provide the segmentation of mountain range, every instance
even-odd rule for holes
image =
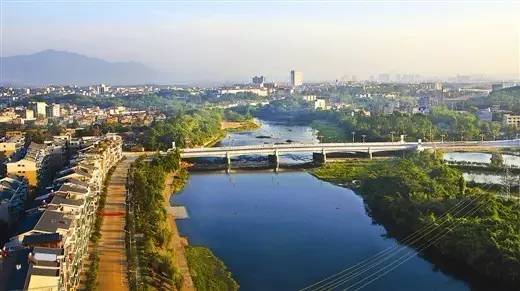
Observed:
[[[0,80],[1,85],[35,86],[54,85],[87,85],[99,83],[106,83],[114,85],[122,85],[159,83],[167,78],[164,74],[140,63],[132,62],[111,62],[97,58],[90,57],[75,53],[63,51],[51,50],[45,50],[34,54],[13,56],[0,58],[2,69],[2,80]]]

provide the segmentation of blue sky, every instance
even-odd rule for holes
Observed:
[[[253,74],[263,74],[273,80],[286,80],[288,70],[295,68],[304,72],[307,80],[329,80],[354,74],[360,77],[381,73],[417,73],[427,75],[481,74],[501,76],[518,76],[519,57],[520,6],[518,2],[468,1],[231,1],[90,1],[2,0],[2,54],[6,56],[30,53],[50,48],[71,51],[112,61],[137,61],[166,72],[170,72],[175,80],[182,81],[206,80],[227,81],[247,80]]]

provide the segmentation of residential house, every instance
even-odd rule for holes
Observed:
[[[11,225],[18,220],[21,214],[24,210],[25,202],[27,198],[28,192],[28,187],[27,183],[24,178],[12,177],[5,177],[0,180],[0,221],[2,221],[10,226]]]

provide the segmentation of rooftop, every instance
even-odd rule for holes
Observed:
[[[20,187],[23,186],[23,182],[15,178],[7,177],[0,179],[0,204],[4,201],[9,201],[15,193],[17,193]]]
[[[84,194],[88,193],[88,189],[84,187],[77,185],[76,185],[69,183],[64,183],[58,190],[58,191],[67,192],[71,192]]]
[[[24,245],[32,245],[49,243],[54,242],[59,242],[62,238],[60,234],[58,233],[46,233],[44,234],[35,234],[29,235],[24,237],[22,243]]]
[[[58,229],[68,229],[72,223],[73,219],[68,217],[67,215],[61,212],[46,210],[43,214],[38,222],[34,228],[34,230],[42,232],[52,233],[57,232]]]
[[[83,205],[84,200],[82,199],[78,199],[68,198],[61,195],[55,195],[51,201],[50,205],[51,204],[60,205],[66,205],[79,206]]]

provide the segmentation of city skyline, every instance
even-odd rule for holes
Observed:
[[[335,80],[354,75],[360,80],[381,74],[418,74],[429,77],[445,78],[457,75],[479,75],[499,79],[519,79],[519,41],[520,21],[514,16],[520,5],[512,1],[497,4],[475,1],[463,1],[434,3],[422,1],[372,1],[365,3],[354,1],[333,1],[320,5],[313,1],[289,1],[274,3],[270,1],[208,1],[184,2],[152,1],[146,5],[135,1],[110,1],[103,3],[96,1],[2,1],[2,57],[29,54],[48,49],[69,51],[114,62],[139,62],[165,73],[172,83],[227,83],[248,81],[252,74],[261,74],[271,81],[289,81],[288,71],[294,69],[305,73],[305,80],[309,82]]]

